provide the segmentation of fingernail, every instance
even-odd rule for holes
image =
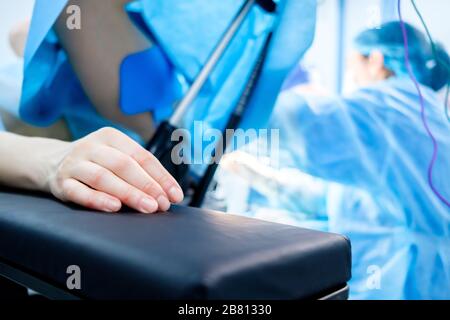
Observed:
[[[169,191],[169,195],[172,201],[176,203],[183,201],[184,197],[184,195],[181,189],[176,187],[172,187]]]
[[[159,207],[162,211],[167,211],[169,210],[171,205],[168,199],[164,196],[159,196],[157,200]]]
[[[154,200],[150,198],[143,198],[141,202],[141,212],[146,213],[153,213],[157,211],[158,207],[158,203]]]
[[[105,200],[105,211],[108,212],[117,212],[121,207],[121,203],[117,201],[111,201],[107,200],[106,202]]]

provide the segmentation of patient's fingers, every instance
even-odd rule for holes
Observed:
[[[101,130],[105,132],[106,142],[112,147],[118,149],[131,157],[155,180],[156,180],[168,196],[171,201],[175,203],[178,203],[182,201],[184,197],[182,189],[177,182],[153,155],[138,144],[119,131],[112,129],[106,128]]]
[[[108,170],[92,162],[82,161],[76,165],[71,169],[70,176],[89,186],[98,191],[106,193],[120,200],[124,204],[143,213],[155,213],[158,209],[158,203],[153,198],[131,185],[127,183]]]
[[[102,192],[94,190],[74,179],[67,179],[63,181],[62,188],[62,196],[64,201],[69,201],[88,208],[101,211],[108,212],[116,212],[120,210],[121,206],[121,202],[116,198]]]
[[[147,173],[133,158],[109,146],[102,145],[90,151],[89,157],[91,161],[109,170],[116,175],[129,184],[130,184],[157,200],[160,210],[165,211],[169,210],[170,206],[170,203],[165,193],[159,184],[151,177]]]
[[[183,201],[184,197],[183,191],[177,182],[166,170],[154,156],[150,153],[144,150],[143,152],[137,152],[133,157],[161,186],[169,197],[171,201],[175,203],[179,203]]]

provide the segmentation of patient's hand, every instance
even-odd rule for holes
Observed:
[[[123,204],[144,213],[153,213],[158,211],[167,211],[172,203],[180,203],[183,199],[183,193],[180,187],[173,177],[169,174],[154,156],[124,134],[112,128],[104,128],[78,141],[71,143],[63,143],[45,156],[47,179],[44,188],[61,200],[73,202],[92,209],[108,212],[118,212]]]

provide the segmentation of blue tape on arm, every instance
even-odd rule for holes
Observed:
[[[120,68],[120,105],[123,112],[127,114],[134,114],[152,111],[155,111],[159,116],[170,115],[172,107],[181,94],[181,85],[178,80],[174,69],[161,50],[156,45],[151,48],[128,56],[123,61]]]

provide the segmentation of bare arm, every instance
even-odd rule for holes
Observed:
[[[60,16],[56,24],[57,35],[68,54],[70,60],[88,96],[102,116],[136,131],[146,140],[150,138],[154,131],[150,113],[134,116],[127,116],[122,113],[119,107],[119,67],[123,59],[130,54],[150,48],[152,44],[132,23],[129,19],[123,8],[130,0],[70,0],[69,5],[78,5],[81,9],[81,30],[68,30],[67,25],[68,16],[65,10]]]
[[[158,210],[165,211],[169,209],[171,203],[180,202],[183,198],[183,194],[178,184],[162,166],[155,157],[132,140],[117,130],[108,127],[72,143],[49,139],[37,138],[28,138],[0,131],[0,184],[25,189],[42,191],[51,193],[60,200],[73,202],[86,207],[107,212],[117,212],[123,204],[145,213],[152,213]]]

